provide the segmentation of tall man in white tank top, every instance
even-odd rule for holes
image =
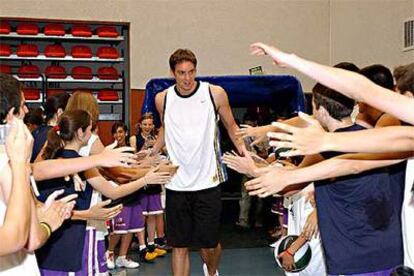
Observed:
[[[169,62],[172,76],[176,79],[176,84],[156,95],[155,102],[163,124],[153,150],[157,153],[165,144],[171,161],[180,168],[166,187],[167,242],[173,247],[172,258],[172,267],[173,275],[180,276],[190,275],[189,247],[195,247],[200,248],[200,254],[204,263],[203,268],[205,275],[218,275],[217,271],[221,254],[221,247],[219,241],[219,233],[221,209],[221,195],[220,184],[226,180],[226,174],[222,166],[217,123],[220,117],[230,137],[239,152],[242,152],[242,143],[236,142],[235,131],[239,128],[234,120],[226,92],[222,87],[195,80],[197,60],[193,52],[187,49],[178,49],[171,56]]]

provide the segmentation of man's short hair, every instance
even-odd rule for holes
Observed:
[[[333,67],[342,69],[354,72],[358,72],[360,71],[359,67],[354,64],[355,63],[347,62],[341,62],[337,64],[333,66]]]
[[[21,90],[21,86],[20,82],[11,76],[6,74],[0,73],[0,124],[2,124],[11,108],[15,108],[14,114],[19,114],[22,99]]]
[[[187,61],[193,63],[194,67],[198,66],[197,65],[197,59],[195,55],[191,50],[187,49],[177,49],[170,57],[169,62],[170,68],[173,72],[175,70],[175,66],[180,63]]]
[[[354,100],[343,95],[319,83],[318,83],[312,88],[313,96],[313,101],[317,110],[321,106],[325,108],[331,117],[339,121],[345,118],[350,116],[354,108],[355,104]]]
[[[414,62],[409,64],[396,67],[394,70],[394,76],[396,81],[396,85],[399,90],[399,91],[403,93],[408,91],[409,92],[414,93]]]
[[[394,89],[394,85],[393,76],[391,72],[386,66],[379,64],[375,64],[362,68],[360,71],[360,73],[373,82],[378,85],[385,88],[392,90]]]

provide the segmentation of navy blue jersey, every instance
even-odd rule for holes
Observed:
[[[61,271],[74,272],[82,269],[82,255],[84,243],[84,239],[86,230],[86,221],[74,220],[68,220],[65,221],[61,227],[55,231],[43,247],[36,251],[36,255],[40,269],[41,268]],[[44,202],[51,193],[57,190],[64,189],[64,194],[60,197],[75,193],[79,195],[76,201],[75,210],[85,210],[89,208],[91,200],[92,190],[91,185],[86,185],[85,191],[80,192],[76,192],[72,180],[66,181],[62,178],[51,179],[37,182],[38,189],[40,193],[39,200]],[[58,153],[56,158],[73,158],[80,157],[76,151],[70,150],[63,150]],[[81,172],[79,175],[84,181],[84,177]]]
[[[142,193],[149,194],[156,194],[161,193],[162,190],[160,185],[149,185],[140,190],[139,189],[138,194]],[[141,150],[143,150],[145,143],[146,139],[142,136],[141,132],[139,135],[136,135],[136,138],[137,152]]]
[[[43,125],[41,125],[32,132],[32,135],[34,139],[33,148],[32,150],[31,163],[35,160],[37,156],[40,152],[47,140],[47,136],[48,132],[51,128],[51,126]]]
[[[401,231],[400,214],[394,200],[391,178],[387,168],[381,168],[355,175],[351,175],[328,180],[315,182],[315,196],[317,207],[320,232],[327,266],[328,274],[357,274],[383,270],[395,267],[403,262],[402,236]],[[357,124],[346,128],[335,130],[339,132],[360,130],[365,129]],[[330,152],[322,154],[326,159],[341,154],[339,153]]]

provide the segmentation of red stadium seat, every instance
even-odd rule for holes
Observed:
[[[96,29],[96,34],[100,37],[111,37],[109,38],[118,37],[119,35],[119,34],[115,27],[111,26],[101,26]]]
[[[9,23],[6,21],[0,21],[0,34],[9,34],[11,32],[11,28]]]
[[[17,28],[17,34],[22,35],[36,35],[39,33],[39,29],[37,25],[33,23],[20,23]]]
[[[90,47],[82,45],[76,45],[78,46],[73,46],[71,51],[72,57],[77,58],[91,58],[92,56],[92,51]]]
[[[23,89],[24,96],[26,100],[39,100],[40,98],[40,93],[39,89],[35,88],[23,88],[22,91]]]
[[[71,32],[73,36],[78,37],[90,37],[92,36],[92,32],[89,26],[87,25],[74,25],[72,28]]]
[[[97,95],[98,100],[103,101],[117,101],[119,100],[119,96],[117,91],[109,89],[103,89],[98,91],[98,97]]]
[[[34,65],[22,65],[18,70],[18,77],[23,78],[38,78],[40,75],[40,71],[38,66]]]
[[[11,66],[9,65],[4,64],[0,64],[0,73],[9,74],[13,73],[11,71]]]
[[[119,55],[117,49],[113,47],[107,46],[103,46],[99,48],[98,48],[97,52],[97,56],[100,58],[105,59],[115,59],[119,58]]]
[[[100,67],[98,70],[98,77],[101,79],[111,80],[115,80],[119,78],[119,75],[117,69],[114,67]]]
[[[62,24],[50,23],[52,24],[47,24],[44,29],[44,34],[48,36],[64,36],[65,34],[65,29],[63,24]]]
[[[31,44],[22,44],[20,45],[19,45],[16,52],[17,56],[22,57],[37,57],[39,53],[37,45]]]
[[[62,58],[66,56],[65,49],[62,45],[56,44],[52,44],[54,45],[47,45],[45,48],[45,56],[48,57],[57,57]]]
[[[11,49],[10,45],[6,44],[0,44],[0,56],[10,56],[12,52],[11,53]]]
[[[72,68],[71,74],[74,79],[92,79],[93,77],[92,69],[90,67],[82,66],[77,66]]]
[[[63,89],[48,89],[47,92],[47,98],[48,98],[54,95],[60,94],[65,92],[65,90]]]
[[[45,71],[45,75],[49,78],[57,78],[62,79],[67,77],[66,71],[64,67],[60,66],[48,66]]]

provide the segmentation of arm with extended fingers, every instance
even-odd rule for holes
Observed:
[[[117,199],[125,196],[134,192],[147,185],[152,184],[164,184],[168,183],[171,178],[169,172],[159,172],[159,166],[151,170],[143,177],[137,180],[124,184],[115,187],[102,177],[96,169],[88,170],[90,171],[85,172],[85,176],[94,189],[100,192],[107,197],[113,199]]]
[[[241,127],[236,133],[237,136],[242,138],[253,137],[254,141],[250,145],[253,146],[263,142],[267,139],[267,136],[266,136],[268,132],[284,132],[284,130],[272,124],[268,125],[255,127],[252,127],[248,125],[241,125],[242,129]],[[284,124],[286,124],[302,128],[303,127],[307,127],[308,123],[299,117],[297,116],[283,121]]]
[[[356,174],[373,169],[387,166],[395,164],[403,160],[401,154],[392,153],[382,154],[346,154],[322,161],[312,165],[291,170],[287,170],[282,168],[274,168],[261,175],[261,176],[245,183],[246,187],[250,195],[257,195],[264,197],[281,191],[292,185],[303,183],[307,183],[320,180],[352,174]],[[406,158],[412,153],[404,153]],[[256,173],[260,173],[257,169]]]
[[[293,68],[310,77],[322,84],[360,102],[365,102],[371,106],[390,114],[395,117],[411,124],[414,124],[414,118],[411,111],[414,110],[414,100],[410,99],[402,95],[389,90],[375,84],[360,74],[345,70],[322,65],[299,57],[293,54],[283,52],[275,47],[261,43],[255,43],[251,45],[251,55],[269,55],[275,63],[280,66]]]
[[[273,146],[292,148],[292,151],[281,153],[286,156],[305,155],[328,151],[353,152],[366,152],[371,153],[412,151],[414,148],[414,128],[410,126],[394,126],[377,128],[359,131],[330,133],[325,131],[316,120],[307,115],[302,113],[301,118],[308,121],[310,127],[304,128],[298,128],[280,123],[274,123],[278,127],[283,129],[288,133],[268,133],[269,137],[280,140],[269,143]],[[403,154],[401,158],[405,158]]]
[[[39,181],[42,180],[66,176],[97,167],[109,167],[122,166],[127,167],[136,164],[135,155],[128,152],[134,149],[126,146],[111,150],[105,150],[99,154],[97,154],[85,157],[80,157],[72,159],[63,159],[45,160],[33,163],[32,167],[34,179]]]

